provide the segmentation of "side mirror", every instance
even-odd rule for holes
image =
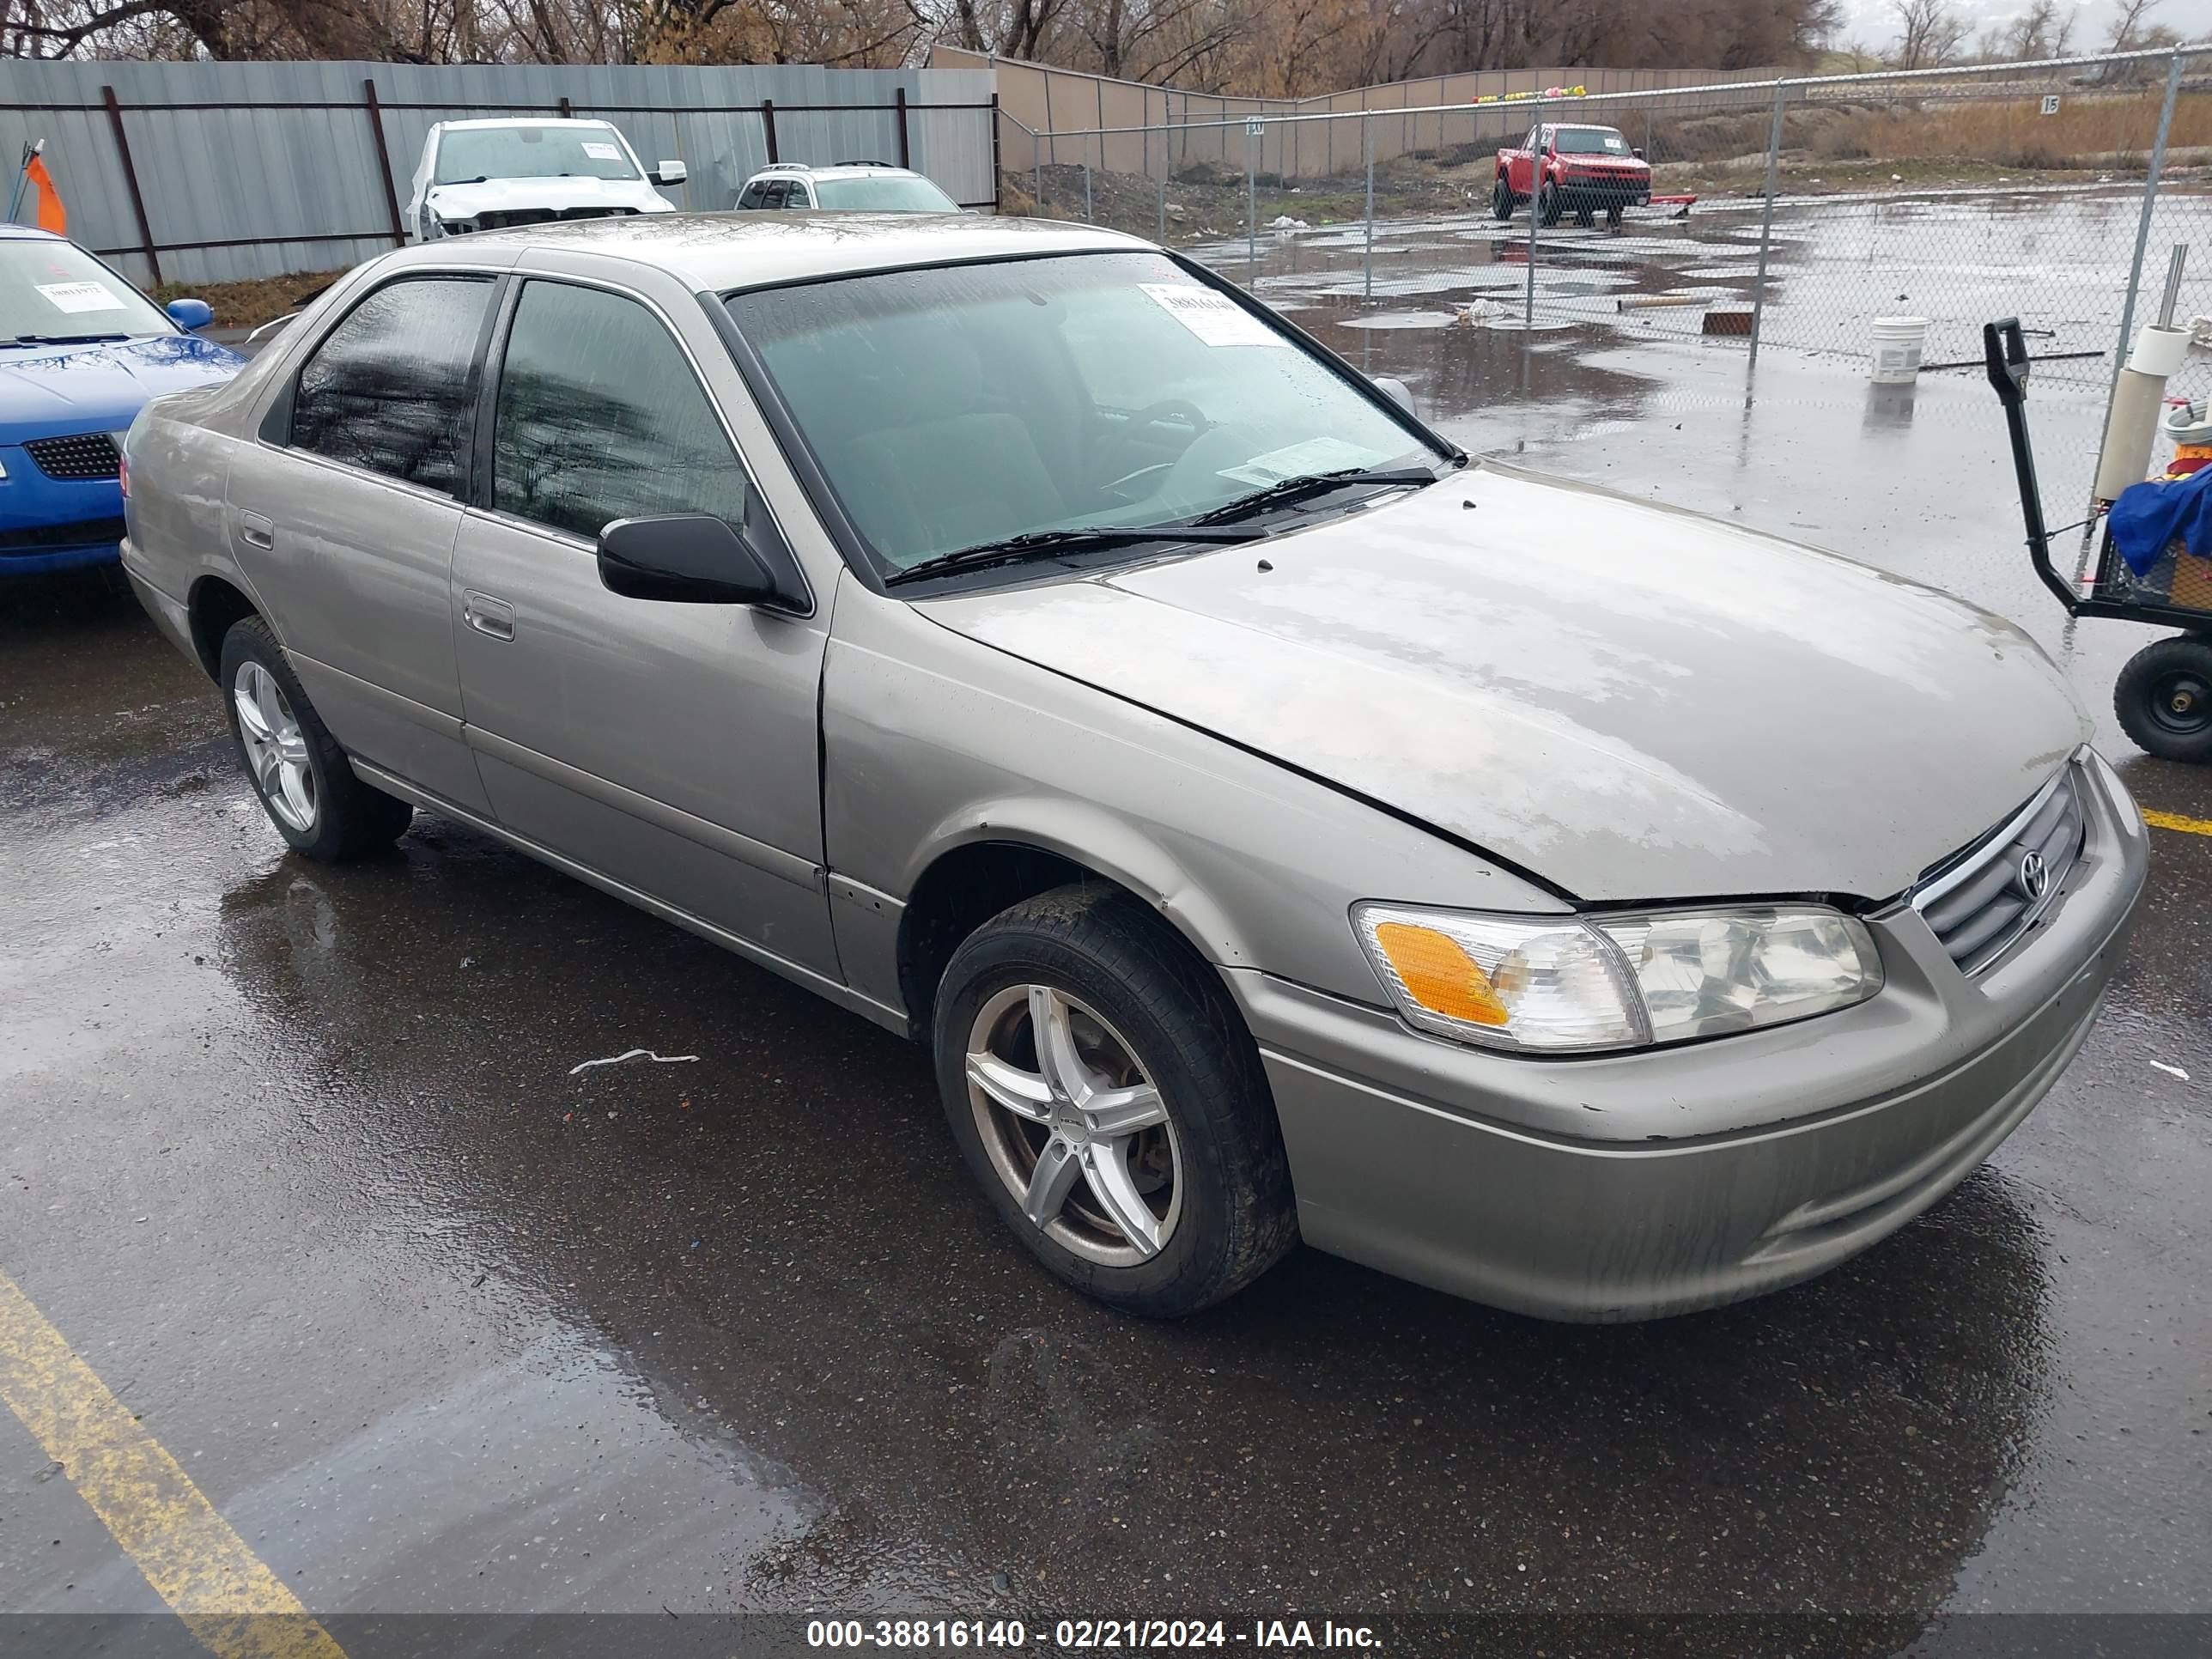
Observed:
[[[635,599],[684,603],[734,605],[793,605],[802,601],[744,532],[721,519],[707,514],[670,514],[617,520],[605,526],[598,539],[598,564],[603,585],[613,592]]]
[[[187,296],[170,301],[166,307],[166,314],[182,329],[191,331],[207,326],[214,319],[211,307],[204,300]]]
[[[661,185],[672,185],[684,184],[688,179],[688,166],[684,161],[663,159],[651,175],[651,182]]]
[[[1645,159],[1645,150],[1640,147],[1632,147],[1631,155],[1637,159]]]
[[[1408,415],[1419,417],[1411,390],[1403,380],[1396,377],[1378,375],[1371,377],[1376,386]]]

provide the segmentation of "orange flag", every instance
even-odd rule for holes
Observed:
[[[26,166],[26,175],[35,193],[36,202],[35,222],[40,228],[59,234],[66,234],[66,214],[62,200],[40,155],[33,154]]]

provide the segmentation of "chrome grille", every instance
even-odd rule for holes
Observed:
[[[1912,890],[1910,898],[1954,962],[1970,975],[1985,969],[2038,922],[2062,892],[2082,853],[2085,823],[2075,768],[2070,764],[2018,811],[1965,850],[1935,867]]]
[[[113,439],[105,431],[64,436],[27,440],[23,446],[40,471],[52,479],[70,481],[112,479],[118,477],[118,453]]]

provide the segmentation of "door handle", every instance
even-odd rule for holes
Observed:
[[[473,590],[464,590],[464,619],[471,627],[490,638],[503,641],[514,639],[514,609],[509,603]]]
[[[271,520],[256,513],[240,511],[239,537],[248,546],[264,550],[273,549],[274,526]]]

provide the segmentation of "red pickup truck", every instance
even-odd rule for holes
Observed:
[[[1605,212],[1608,225],[1618,228],[1627,205],[1647,206],[1652,191],[1650,167],[1616,128],[1598,125],[1540,124],[1532,128],[1520,146],[1498,149],[1492,206],[1498,220],[1509,220],[1517,207],[1538,197],[1536,210],[1541,225],[1554,225],[1563,212],[1572,211],[1582,226],[1593,225],[1595,213]],[[1540,187],[1534,177],[1539,157],[1541,163]]]

